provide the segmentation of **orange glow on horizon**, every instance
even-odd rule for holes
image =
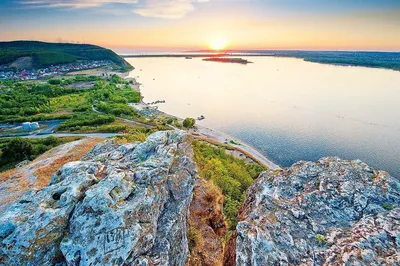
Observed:
[[[212,39],[209,43],[208,45],[211,50],[220,51],[226,49],[228,43],[225,39],[219,38],[217,39]]]
[[[58,27],[43,27],[32,30],[23,27],[10,31],[0,31],[0,40],[27,40],[58,41],[75,42],[95,44],[120,51],[137,50],[181,51],[211,49],[217,51],[228,49],[237,50],[266,50],[270,49],[295,50],[363,50],[400,51],[400,44],[399,25],[396,21],[398,13],[394,16],[372,16],[371,14],[353,13],[341,16],[339,21],[336,17],[329,16],[309,18],[300,16],[279,18],[273,17],[260,17],[241,10],[240,16],[232,11],[225,14],[208,14],[207,19],[201,14],[183,18],[178,20],[157,21],[144,25],[138,25],[131,23],[119,24],[110,22],[99,27],[97,22],[88,23],[86,27],[76,28],[68,24]]]

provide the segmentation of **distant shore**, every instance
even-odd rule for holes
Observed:
[[[187,57],[196,58],[237,57],[255,57],[259,56],[264,57],[279,57],[296,58],[307,62],[340,66],[348,66],[374,68],[387,69],[389,70],[400,71],[400,52],[378,52],[356,51],[316,51],[294,50],[233,50],[219,51],[203,50],[201,51],[195,51],[176,53],[161,53],[157,54],[153,53],[143,54],[119,55],[124,58],[144,58],[148,57],[163,58],[183,58]]]

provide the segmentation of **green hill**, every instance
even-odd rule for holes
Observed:
[[[18,60],[21,61],[29,61],[30,58],[32,68],[39,68],[51,65],[70,63],[76,62],[82,60],[109,60],[113,62],[123,70],[132,69],[132,66],[111,50],[99,46],[86,44],[58,43],[50,43],[35,41],[14,41],[10,42],[0,42],[0,65],[8,64],[10,65]]]

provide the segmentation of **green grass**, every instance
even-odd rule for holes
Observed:
[[[58,129],[60,131],[78,131],[83,127],[98,126],[102,125],[109,124],[115,121],[115,117],[114,116],[98,114],[93,112],[86,112],[88,113],[83,113],[75,114],[69,119],[61,123]]]
[[[73,94],[60,96],[56,97],[50,99],[50,101],[49,105],[51,109],[57,111],[57,110],[66,109],[72,110],[78,108],[87,104],[87,102],[86,93],[76,93],[78,94]]]
[[[212,181],[221,191],[225,198],[224,201],[224,214],[230,224],[230,229],[232,230],[236,227],[238,211],[245,198],[247,189],[251,185],[261,172],[265,170],[262,166],[255,164],[248,164],[245,160],[237,158],[226,153],[224,149],[211,146],[202,142],[197,141],[193,141],[194,158],[198,167],[200,177]]]
[[[149,135],[157,131],[156,129],[153,129],[141,127],[138,127],[134,128],[130,128],[125,135],[114,137],[116,138],[118,142],[122,143],[135,142],[139,141],[140,142],[144,142]]]

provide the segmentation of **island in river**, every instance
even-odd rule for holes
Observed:
[[[253,63],[245,59],[241,58],[227,58],[215,57],[211,57],[209,58],[204,58],[203,61],[210,61],[226,63],[237,63],[244,64]]]

